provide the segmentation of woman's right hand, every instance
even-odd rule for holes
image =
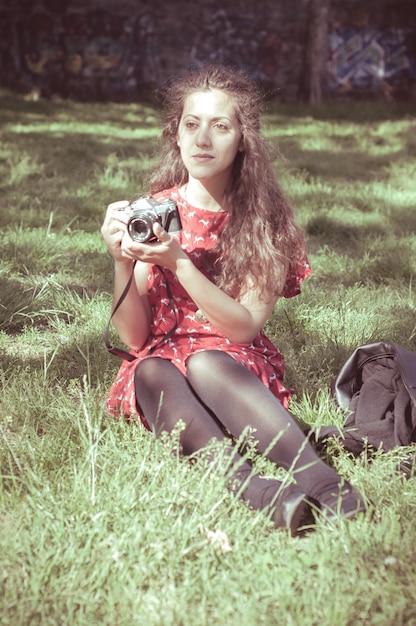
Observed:
[[[101,230],[102,236],[109,251],[115,261],[126,263],[131,263],[131,260],[122,255],[121,242],[127,230],[127,223],[129,218],[124,211],[130,204],[128,201],[118,201],[108,205],[106,215]]]

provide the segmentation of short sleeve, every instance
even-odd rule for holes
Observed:
[[[307,278],[311,273],[312,270],[307,257],[305,253],[304,258],[297,263],[290,271],[287,278],[282,292],[282,296],[286,298],[290,298],[298,295],[301,291],[301,282]]]

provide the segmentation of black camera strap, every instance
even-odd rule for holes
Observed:
[[[104,339],[108,352],[124,360],[131,361],[135,360],[137,357],[129,352],[120,348],[114,346],[110,343],[109,336],[109,330],[112,319],[127,295],[133,280],[136,261],[134,261],[131,274],[125,287],[116,304],[113,309],[104,333]],[[157,267],[164,277],[170,307],[175,317],[175,322],[172,328],[155,344],[148,349],[148,354],[152,354],[156,348],[169,339],[176,330],[178,323],[178,312],[174,302],[170,287],[165,272],[161,266],[157,265]]]

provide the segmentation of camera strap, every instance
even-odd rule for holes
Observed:
[[[130,352],[114,346],[110,343],[109,336],[109,330],[112,319],[127,295],[133,280],[136,261],[134,261],[131,274],[125,287],[116,304],[113,309],[104,333],[104,339],[108,352],[124,360],[133,361],[138,357]],[[174,302],[170,287],[165,272],[161,266],[157,265],[157,267],[163,276],[165,281],[167,294],[170,306],[175,318],[175,322],[171,329],[155,344],[148,349],[148,354],[152,354],[156,348],[169,339],[176,330],[178,323],[178,312]]]

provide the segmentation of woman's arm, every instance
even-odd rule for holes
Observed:
[[[229,296],[213,283],[197,269],[186,253],[182,250],[177,240],[164,230],[159,224],[155,224],[154,231],[160,242],[153,244],[141,244],[129,241],[123,240],[122,248],[126,243],[125,254],[131,258],[137,258],[143,262],[158,264],[168,268],[174,273],[181,284],[195,303],[202,311],[213,326],[222,334],[233,342],[238,343],[250,343],[262,328],[270,315],[276,302],[276,298],[266,302],[261,301],[255,289],[248,289],[247,293],[238,301]]]
[[[148,268],[147,264],[137,261],[134,271],[134,277],[128,292],[117,311],[113,316],[112,321],[122,342],[132,348],[138,349],[142,347],[148,337],[150,332],[151,316],[151,309],[147,295],[147,284]],[[133,263],[125,263],[115,262],[113,307],[115,307],[129,280],[133,269]]]
[[[118,310],[113,317],[113,322],[121,340],[128,346],[134,348],[140,348],[145,342],[150,332],[151,311],[147,296],[147,283],[148,265],[137,260],[134,272],[134,278],[129,289]],[[124,252],[130,238],[127,232],[127,224],[128,218],[123,210],[129,203],[125,201],[121,201],[109,205],[101,231],[105,242],[114,260],[114,284],[113,307],[116,306],[128,282],[133,271],[133,258]]]
[[[248,343],[252,341],[263,327],[270,315],[278,298],[265,302],[261,302],[255,289],[249,289],[243,297],[238,301],[229,296],[202,274],[189,259],[178,259],[175,273],[179,281],[196,304],[215,328],[231,341],[235,343]]]

